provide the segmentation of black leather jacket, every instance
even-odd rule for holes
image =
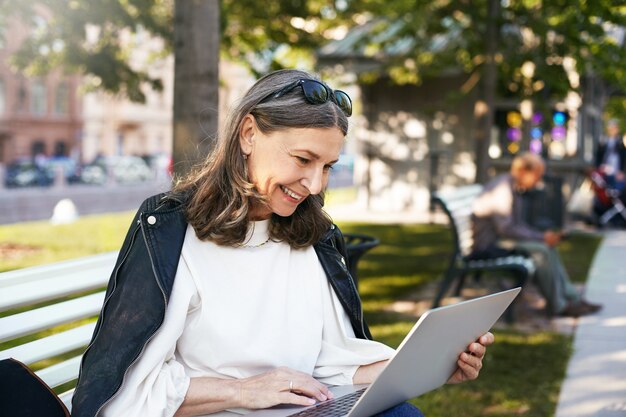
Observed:
[[[161,194],[147,199],[140,207],[127,234],[108,284],[104,303],[90,343],[83,357],[77,385],[72,401],[72,417],[95,417],[121,387],[127,370],[141,355],[145,346],[162,324],[174,281],[187,226],[183,211],[183,202],[175,199],[167,194]],[[340,301],[347,313],[357,337],[371,339],[371,335],[363,319],[361,303],[353,280],[346,266],[346,250],[343,236],[335,225],[326,234],[314,247],[323,268]]]

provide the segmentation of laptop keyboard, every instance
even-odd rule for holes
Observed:
[[[341,417],[347,414],[362,395],[366,388],[363,388],[359,390],[347,395],[327,401],[321,403],[313,407],[291,415],[291,417],[299,416],[300,417]]]

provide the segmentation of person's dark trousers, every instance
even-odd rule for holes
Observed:
[[[424,417],[424,414],[416,407],[409,403],[403,403],[376,415],[376,417]]]

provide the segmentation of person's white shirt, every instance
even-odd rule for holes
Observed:
[[[351,384],[353,376],[359,366],[391,358],[394,350],[381,343],[356,338],[347,315],[327,279],[313,247],[295,251],[286,243],[268,240],[269,220],[252,223],[244,247],[233,248],[199,240],[190,225],[187,230],[174,285],[163,325],[148,343],[140,358],[128,371],[121,389],[103,409],[103,416],[147,417],[172,416],[183,402],[191,377],[245,378],[284,366],[310,374],[322,382],[331,385]]]

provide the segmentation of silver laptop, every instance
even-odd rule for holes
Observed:
[[[334,399],[309,407],[282,405],[249,413],[245,416],[258,417],[314,416],[327,417],[369,417],[405,401],[435,389],[445,384],[456,368],[456,364],[459,354],[466,350],[467,346],[490,329],[522,289],[518,287],[509,290],[429,310],[423,314],[397,349],[395,354],[381,373],[370,386],[364,385],[336,386],[330,388],[334,395]]]

